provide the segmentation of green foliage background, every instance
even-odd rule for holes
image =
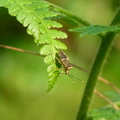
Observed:
[[[72,120],[75,118],[79,105],[79,100],[82,94],[85,84],[77,80],[75,84],[72,81],[68,76],[64,75],[60,76],[57,83],[52,91],[46,94],[47,84],[48,79],[46,70],[48,66],[43,63],[43,58],[25,53],[22,53],[1,48],[0,49],[0,110],[0,119],[3,120],[48,120]],[[69,2],[69,0],[63,1],[59,0],[59,1],[52,0],[51,2],[61,6],[81,16],[89,21],[94,24],[108,25],[114,17],[117,5],[119,1],[109,0],[103,1],[105,0],[96,1],[92,0],[88,1],[81,0],[73,1]],[[24,49],[38,52],[39,49],[34,42],[32,37],[27,34],[25,29],[21,24],[17,22],[15,18],[8,15],[7,10],[8,9],[0,8],[0,44],[12,46]],[[68,32],[68,39],[63,41],[68,47],[67,55],[70,57],[70,61],[89,70],[91,66],[93,60],[99,44],[100,40],[98,36],[88,36],[81,38],[79,38],[77,33],[75,34]],[[111,52],[104,68],[102,76],[110,81],[117,86],[120,87],[119,82],[120,77],[119,73],[120,65],[120,37],[118,34],[115,39],[116,39]],[[80,71],[74,68],[70,73],[75,76],[85,81],[87,80],[88,75],[82,71]],[[107,104],[95,95],[94,102],[90,109],[100,107]],[[110,90],[111,91],[113,90],[100,82],[96,88],[102,92]],[[61,21],[64,25],[64,31],[67,31],[68,28],[71,28],[65,22]]]

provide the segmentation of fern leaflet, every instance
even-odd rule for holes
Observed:
[[[120,26],[104,26],[96,25],[92,25],[90,26],[80,27],[72,29],[71,29],[68,31],[75,32],[79,32],[80,33],[80,37],[82,37],[86,35],[92,35],[105,34],[108,32],[114,32],[119,33],[120,31]]]
[[[119,120],[120,118],[120,111],[116,110],[115,110],[112,108],[99,108],[101,109],[96,109],[91,111],[88,116],[88,120],[90,119],[95,120]]]
[[[49,64],[47,71],[48,71],[48,76],[49,80],[48,84],[48,88],[47,92],[51,90],[57,80],[59,73],[58,67],[56,65],[55,56],[59,49],[62,50],[60,49],[64,50],[67,49],[66,45],[57,40],[58,39],[62,39],[67,38],[67,36],[64,32],[53,29],[54,28],[61,28],[62,26],[61,24],[55,21],[51,20],[51,18],[56,17],[59,15],[59,14],[56,8],[48,3],[42,0],[0,0],[0,6],[6,7],[8,10],[10,15],[15,16],[16,16],[17,20],[25,27],[27,27],[27,33],[34,36],[36,45],[43,44],[43,46],[40,50],[40,54],[44,55],[46,56],[44,60],[45,63]]]
[[[109,92],[108,93],[107,91],[103,93],[108,97],[109,97],[109,99],[113,102],[120,102],[120,93],[116,92],[111,92],[113,91]]]

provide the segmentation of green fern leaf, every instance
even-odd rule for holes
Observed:
[[[54,44],[56,49],[65,50],[67,49],[66,45],[61,42],[57,40],[54,40],[53,43]]]
[[[109,99],[113,102],[119,102],[120,100],[120,93],[116,92],[104,92],[104,96],[105,94],[108,98],[109,96]]]
[[[48,64],[52,63],[53,59],[52,59],[51,55],[47,55],[44,59],[44,61],[47,65]]]
[[[53,67],[52,63],[49,67],[48,65],[47,72],[50,73],[53,71]]]
[[[99,108],[101,109],[96,109],[91,111],[89,115],[88,119],[91,118],[93,119],[91,120],[119,120],[120,118],[120,111],[110,108]]]
[[[58,67],[56,64],[56,54],[60,48],[61,51],[67,49],[66,45],[55,39],[62,39],[67,38],[67,34],[61,31],[55,30],[55,28],[61,28],[62,26],[61,24],[57,22],[52,20],[52,18],[53,18],[60,14],[59,13],[58,10],[48,3],[42,0],[0,0],[0,6],[4,6],[4,7],[8,8],[9,14],[13,16],[16,16],[17,20],[25,27],[27,27],[27,33],[34,36],[36,45],[43,44],[42,48],[40,50],[40,54],[44,55],[46,56],[44,60],[45,63],[49,64],[47,71],[48,71],[48,76],[49,80],[48,85],[49,86],[47,91],[50,91],[53,87],[57,80],[57,78],[59,74]]]
[[[55,27],[56,28],[61,28],[63,26],[61,24],[55,21],[47,20],[46,19],[42,21],[44,25],[48,28],[54,27],[53,28]]]
[[[14,16],[16,16],[21,9],[21,7],[16,3],[12,4],[11,4],[9,8],[9,13]]]
[[[120,32],[120,26],[104,26],[96,25],[92,25],[90,26],[82,27],[71,29],[68,31],[75,32],[80,32],[80,37],[82,37],[86,35],[92,35],[105,34],[108,32]]]
[[[33,23],[34,22],[32,17],[31,16],[27,16],[29,17],[26,17],[23,23],[23,26],[26,27],[31,23]]]
[[[36,39],[35,40],[36,43],[39,44],[46,44],[47,42],[47,44],[51,43],[51,40],[49,39],[51,39],[49,35],[43,34],[42,33],[39,37],[39,32],[37,35],[36,33],[36,37],[38,34],[38,38]]]
[[[40,50],[40,54],[45,55],[49,55],[53,52],[49,50],[51,50],[51,45],[44,45]]]
[[[26,4],[27,5],[28,4],[32,4],[32,0],[16,0],[14,1],[18,3],[22,6]]]
[[[65,33],[61,31],[53,30],[49,30],[48,33],[52,35],[50,36],[54,39],[58,38],[58,39],[62,38],[61,39],[67,38],[67,37],[66,33]]]
[[[64,21],[68,23],[69,25],[74,26],[78,26],[78,23],[69,17],[66,16],[62,14],[59,15],[52,18],[52,19],[56,20],[60,20],[59,19]]]
[[[32,3],[35,9],[36,7],[37,9],[40,8],[49,7],[50,5],[46,2],[44,0],[44,2],[41,0],[34,0],[34,2]]]
[[[6,7],[10,5],[12,3],[14,3],[14,0],[0,0],[0,6],[4,7],[2,6]]]
[[[55,64],[51,64],[47,70],[49,71],[48,77],[49,79],[48,84],[48,88],[46,92],[48,92],[52,89],[54,85],[57,81],[57,77],[59,76],[59,72],[58,69]]]
[[[27,14],[24,10],[20,10],[20,12],[18,12],[17,19],[20,23],[23,23],[25,19],[27,16]]]

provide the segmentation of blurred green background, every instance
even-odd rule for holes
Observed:
[[[76,116],[82,96],[82,95],[88,76],[85,72],[74,68],[70,72],[71,74],[85,81],[85,84],[78,80],[74,83],[70,77],[66,75],[61,75],[58,80],[54,88],[48,93],[46,93],[48,80],[46,71],[47,65],[43,63],[43,58],[33,55],[10,50],[2,48],[0,48],[0,120],[74,120]],[[66,9],[82,17],[87,20],[93,24],[109,25],[115,15],[119,5],[120,1],[118,0],[76,0],[72,1],[66,0],[49,0],[49,1]],[[34,43],[34,39],[26,33],[26,29],[21,24],[16,21],[16,18],[9,15],[7,9],[3,8],[0,8],[0,44],[12,46],[19,48],[36,52],[39,52],[39,47]],[[69,57],[71,62],[88,70],[90,70],[93,61],[99,45],[100,39],[98,36],[88,36],[81,38],[78,37],[78,34],[68,33],[68,39],[63,41],[68,47],[66,53]],[[103,70],[102,76],[110,81],[118,87],[120,87],[119,81],[120,77],[120,35],[115,36],[115,42],[112,48]],[[90,109],[101,107],[107,104],[96,95],[95,95]],[[108,91],[113,91],[110,87],[101,82],[100,81],[96,88],[101,92]],[[71,27],[67,24],[65,22],[61,21],[64,25],[64,31]]]

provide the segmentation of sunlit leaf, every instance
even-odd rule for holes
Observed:
[[[49,86],[48,91],[52,89],[54,85],[57,80],[58,75],[58,66],[56,66],[56,60],[55,62],[56,53],[60,50],[65,49],[63,50],[67,49],[66,45],[57,40],[58,39],[62,39],[67,38],[67,34],[61,31],[56,30],[55,28],[61,28],[62,26],[62,24],[58,23],[59,22],[53,20],[52,18],[59,16],[58,9],[53,6],[45,1],[41,0],[0,0],[0,6],[2,6],[8,8],[9,14],[13,16],[16,16],[17,20],[25,27],[27,27],[27,33],[33,36],[35,40],[35,43],[38,45],[42,44],[43,45],[40,50],[40,54],[45,55],[44,62],[50,65],[49,66],[47,70],[48,72],[48,76],[49,80],[48,85]]]

